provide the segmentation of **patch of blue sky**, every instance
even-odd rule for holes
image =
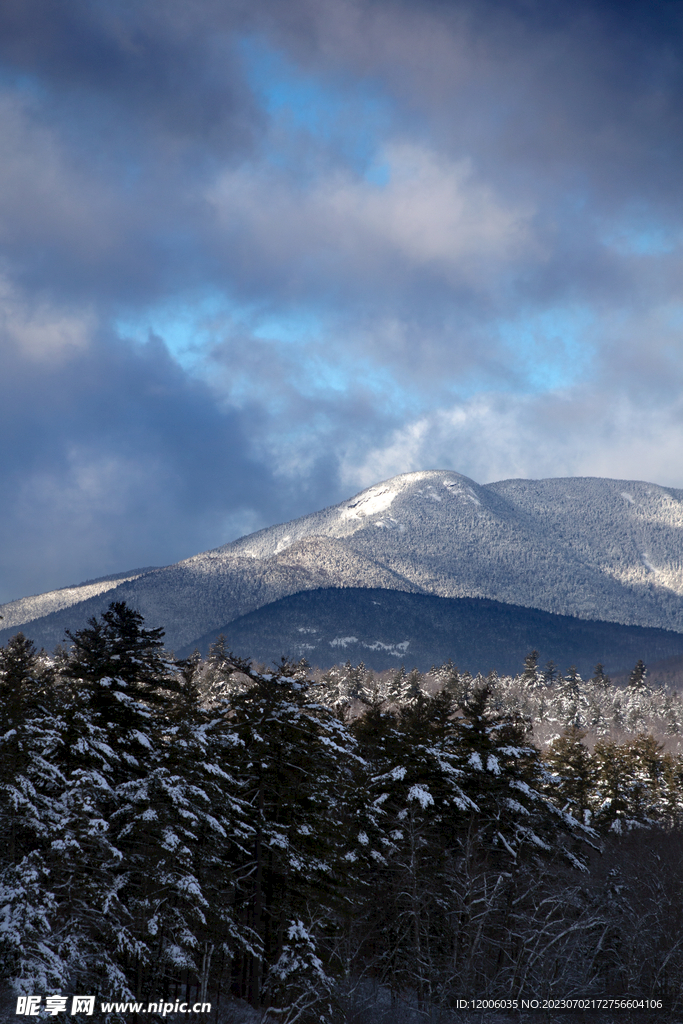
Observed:
[[[339,348],[330,353],[312,347],[303,353],[299,368],[299,380],[309,390],[318,394],[333,392],[337,395],[392,404],[393,408],[405,409],[414,407],[414,394],[402,387],[388,368],[377,365],[369,360],[340,352]]]
[[[258,339],[279,342],[287,344],[299,344],[320,338],[324,330],[324,321],[320,314],[311,310],[304,310],[272,312],[257,314],[253,311],[250,318],[254,324],[251,334]]]
[[[348,393],[353,384],[355,375],[351,367],[326,359],[322,353],[312,352],[308,350],[297,362],[295,374],[297,378],[292,382],[299,391],[304,390],[312,394],[328,394],[332,392],[341,395]]]
[[[471,400],[477,395],[492,392],[492,380],[499,388],[501,374],[495,372],[495,368],[488,366],[484,368],[475,368],[461,369],[453,379],[441,382],[441,391],[448,397],[451,402],[463,402]],[[505,377],[509,379],[507,372]]]
[[[282,53],[271,48],[261,37],[251,35],[240,39],[239,50],[250,87],[271,119],[285,135],[303,131],[319,146],[335,152],[358,174],[377,187],[385,187],[390,179],[390,167],[381,157],[382,143],[391,129],[393,121],[392,106],[388,98],[370,80],[326,81],[300,70]],[[276,163],[287,162],[285,147],[281,146],[267,154]],[[275,139],[269,138],[269,146],[277,146]]]
[[[217,319],[225,315],[225,298],[217,292],[178,301],[163,303],[134,314],[122,315],[114,321],[114,328],[122,337],[130,338],[144,345],[152,335],[162,339],[170,353],[183,368],[190,370],[196,369],[211,338],[212,332],[211,326],[215,324]]]
[[[665,224],[660,222],[647,211],[635,210],[603,234],[602,243],[623,255],[648,256],[653,257],[670,254],[683,242],[683,231],[679,224]]]
[[[152,335],[161,339],[172,356],[187,373],[210,380],[217,370],[209,355],[214,347],[233,338],[239,347],[251,338],[272,349],[274,362],[281,365],[291,387],[318,399],[324,396],[389,404],[396,413],[414,412],[431,404],[418,390],[402,385],[388,367],[362,355],[339,336],[339,326],[322,311],[306,307],[277,310],[238,303],[218,291],[185,297],[183,301],[167,302],[134,314],[119,316],[114,325],[120,336],[145,345]],[[237,360],[230,377],[231,401],[245,401],[259,384]]]
[[[384,188],[389,184],[391,176],[391,170],[390,165],[386,162],[371,163],[365,170],[363,176],[367,182],[380,188]]]
[[[186,296],[183,300],[164,303],[134,314],[120,316],[114,323],[115,330],[122,336],[144,344],[152,335],[161,338],[174,359],[189,372],[199,370],[204,363],[207,350],[231,335],[251,336],[259,340],[289,347],[296,345],[309,346],[322,339],[325,329],[325,320],[321,313],[308,309],[285,309],[279,312],[233,301],[222,292],[209,291],[199,295]]]
[[[683,303],[669,303],[665,309],[664,314],[664,323],[670,328],[679,331],[683,329]]]
[[[522,389],[528,393],[558,390],[569,387],[586,377],[592,366],[594,350],[591,336],[595,317],[588,307],[573,306],[530,313],[517,319],[502,322],[498,326],[498,335],[516,371],[510,378],[522,383]]]
[[[0,89],[12,90],[20,95],[34,99],[44,100],[48,94],[47,88],[38,75],[19,71],[0,62]]]
[[[267,314],[249,329],[252,336],[275,347],[283,346],[283,366],[291,367],[291,383],[298,390],[317,395],[334,392],[337,396],[371,396],[372,400],[392,402],[406,408],[414,406],[415,394],[400,385],[388,367],[380,365],[365,356],[360,356],[339,337],[339,328],[331,321],[327,321],[322,314],[309,310],[303,310],[285,315]]]
[[[665,255],[674,251],[681,239],[673,237],[670,232],[663,228],[651,227],[646,229],[637,229],[623,230],[608,240],[609,246],[624,254],[631,254],[641,256],[652,256]]]

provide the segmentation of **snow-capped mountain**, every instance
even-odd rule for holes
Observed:
[[[683,631],[683,491],[648,483],[591,478],[504,481],[484,485],[451,471],[427,471],[402,475],[373,486],[342,503],[285,524],[274,526],[164,568],[134,572],[94,582],[101,592],[93,594],[83,586],[2,605],[3,637],[21,627],[39,643],[51,646],[63,639],[64,628],[77,628],[112,599],[125,600],[140,610],[150,625],[164,625],[170,646],[177,649],[245,614],[288,595],[325,587],[368,587],[452,597],[481,597],[560,614]]]

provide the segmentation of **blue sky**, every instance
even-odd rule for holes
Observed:
[[[0,9],[0,424],[3,430],[0,561],[0,601],[140,565],[164,564],[342,499],[374,481],[405,471],[448,467],[484,482],[500,478],[591,475],[644,479],[683,489],[682,207],[683,10],[672,2],[522,4],[496,1],[316,0],[126,4],[112,0],[53,5],[27,0]]]

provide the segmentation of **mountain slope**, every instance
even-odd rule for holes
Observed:
[[[151,625],[164,625],[170,646],[178,650],[231,621],[289,595],[333,587],[370,587],[448,597],[479,597],[565,615],[683,631],[683,492],[646,483],[587,478],[504,481],[483,486],[455,472],[431,471],[402,475],[374,486],[335,506],[262,531],[175,564],[114,583],[104,598],[97,593],[67,607],[51,608],[50,614],[37,617],[36,598],[0,607],[6,618],[0,640],[28,622],[27,632],[48,648],[63,638],[64,628],[77,628],[112,599],[124,599],[141,611]]]
[[[609,673],[631,670],[639,657],[648,663],[683,655],[683,633],[568,617],[479,598],[448,598],[382,589],[348,588],[309,591],[286,597],[237,619],[197,640],[196,645],[204,656],[221,632],[234,653],[270,664],[284,656],[324,667],[338,661],[362,662],[375,670],[403,664],[425,671],[450,659],[462,670],[513,674],[521,671],[525,656],[535,647],[539,652],[539,667],[551,659],[562,672],[574,664],[585,679],[600,661]],[[178,653],[189,656],[191,647]]]
[[[73,586],[62,588],[39,595],[26,597],[0,606],[4,629],[15,628],[63,609],[67,609],[115,589],[125,583],[138,578],[143,574],[154,571],[157,567],[148,567],[141,569],[133,570],[91,580]]]

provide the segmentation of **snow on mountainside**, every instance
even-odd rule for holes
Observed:
[[[0,606],[0,613],[4,629],[18,626],[74,605],[112,590],[124,583],[138,578],[144,573],[155,567],[151,567],[95,580],[38,595],[22,598]]]
[[[170,645],[181,649],[212,629],[288,595],[323,587],[373,587],[451,597],[481,597],[567,615],[683,631],[683,491],[645,483],[592,478],[513,480],[481,485],[453,471],[429,471],[402,475],[369,488],[347,501],[285,524],[274,526],[168,567],[117,584],[106,597],[126,600],[140,610],[151,625],[164,625]],[[101,610],[105,603],[99,595],[34,621],[29,633],[48,647],[62,639],[64,627],[77,628],[86,617]]]
[[[349,501],[290,523],[264,530],[197,558],[215,557],[234,552],[264,559],[311,535],[344,538],[346,546],[391,569],[420,590],[445,596],[481,596],[565,614],[683,630],[683,492],[646,483],[586,478],[504,481],[484,486],[453,472],[422,472],[400,476],[369,489]]]

